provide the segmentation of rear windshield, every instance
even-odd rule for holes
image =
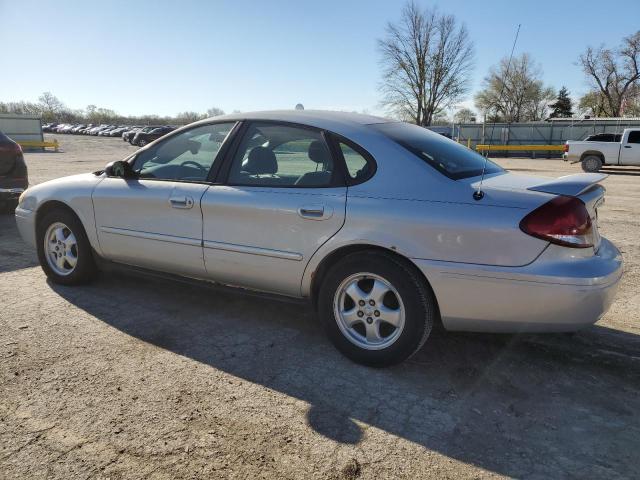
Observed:
[[[374,124],[369,127],[379,131],[405,148],[446,176],[455,180],[482,175],[484,166],[486,174],[502,172],[502,168],[487,159],[485,167],[485,158],[476,152],[445,137],[421,127],[406,123],[399,122],[395,123]]]

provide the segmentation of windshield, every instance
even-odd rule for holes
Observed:
[[[484,157],[472,150],[425,128],[402,122],[369,125],[370,127],[382,133],[416,155],[437,170],[448,177],[456,180],[481,175],[485,161]],[[502,173],[503,169],[491,161],[486,160],[485,174]]]

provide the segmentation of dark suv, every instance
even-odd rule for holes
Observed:
[[[147,132],[143,130],[136,133],[131,143],[138,146],[142,147],[176,129],[175,127],[167,126],[162,126],[164,127],[159,127]]]
[[[137,133],[142,132],[149,132],[160,126],[147,126],[145,127],[140,127],[132,129],[128,131],[123,134],[123,140],[128,142],[133,145],[133,140]]]
[[[14,210],[20,195],[28,186],[28,182],[27,169],[22,150],[19,144],[15,142],[1,132],[0,133],[0,211],[5,212]]]

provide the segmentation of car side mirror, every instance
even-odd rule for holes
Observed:
[[[130,163],[121,160],[109,163],[105,168],[105,173],[110,177],[130,178],[134,178],[137,176]]]

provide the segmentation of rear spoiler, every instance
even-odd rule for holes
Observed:
[[[572,196],[578,196],[584,193],[595,185],[608,177],[608,175],[599,173],[579,173],[560,177],[528,188],[529,190],[559,195]]]

